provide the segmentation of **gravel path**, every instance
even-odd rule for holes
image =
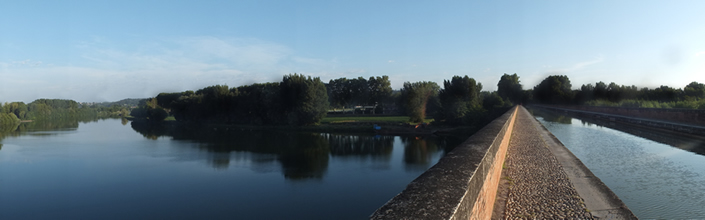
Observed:
[[[507,174],[505,178],[509,183],[508,197],[506,203],[504,219],[595,219],[587,210],[582,200],[572,185],[560,163],[551,152],[546,143],[541,137],[539,124],[524,108],[520,108],[517,117],[509,148],[504,170]]]

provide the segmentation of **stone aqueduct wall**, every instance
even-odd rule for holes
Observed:
[[[372,214],[371,219],[490,219],[491,217],[502,169],[509,143],[518,107],[514,107],[506,113],[493,121],[445,156],[435,165],[409,184],[407,188]]]
[[[569,106],[557,105],[552,107],[556,107],[561,108],[595,112],[642,118],[675,122],[696,125],[705,126],[705,110],[683,109],[646,108],[636,108],[614,107],[586,106]]]

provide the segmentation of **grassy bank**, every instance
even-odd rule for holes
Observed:
[[[334,116],[325,118],[318,125],[302,126],[276,125],[250,125],[221,123],[212,121],[208,122],[204,121],[196,122],[183,122],[172,120],[168,120],[160,122],[150,122],[144,119],[137,119],[131,118],[132,121],[149,127],[170,130],[177,127],[190,127],[198,129],[206,129],[231,131],[244,130],[295,131],[300,131],[322,133],[372,134],[391,135],[448,135],[464,137],[475,132],[479,129],[474,126],[456,126],[442,125],[431,123],[426,126],[416,126],[418,123],[408,123],[409,117],[405,116]],[[373,127],[376,124],[382,128],[377,130]],[[426,119],[425,122],[433,122],[433,119]],[[158,132],[161,133],[169,133],[167,132]]]

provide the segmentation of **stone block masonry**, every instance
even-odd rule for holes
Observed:
[[[616,219],[637,219],[622,202],[619,198],[596,177],[548,131],[522,107],[517,114],[517,119],[510,143],[506,164],[506,177],[509,181],[508,186],[508,197],[505,204],[504,216],[494,216],[505,219],[593,219],[597,218]]]
[[[492,122],[445,156],[438,163],[409,184],[407,188],[373,213],[370,219],[488,219],[492,218],[513,219],[588,219],[597,218],[620,219],[637,219],[617,196],[596,177],[522,106],[517,106]],[[508,194],[505,200],[496,200],[498,191]],[[499,184],[503,171],[509,181],[505,184]],[[500,215],[492,212],[498,206]],[[497,187],[506,187],[501,190]]]
[[[435,165],[408,185],[407,188],[372,214],[371,219],[487,219],[491,218],[496,193],[506,152],[516,116],[516,112],[519,107],[515,107],[490,123],[444,157]]]

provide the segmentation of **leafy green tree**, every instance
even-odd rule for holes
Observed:
[[[410,118],[410,121],[418,123],[423,121],[426,115],[427,105],[433,96],[437,96],[440,88],[435,82],[429,82],[424,81],[420,82],[414,82],[416,83],[405,82],[401,91],[401,97],[402,105],[405,109],[407,114]]]
[[[705,84],[699,83],[694,81],[684,87],[684,94],[689,97],[694,98],[701,99],[705,98]]]
[[[282,99],[284,112],[290,125],[305,125],[316,124],[326,115],[329,105],[328,100],[327,91],[325,86],[318,77],[312,78],[297,74],[291,74],[283,77],[283,80],[280,84],[280,92]]]
[[[250,124],[283,124],[284,118],[282,110],[282,97],[280,94],[280,87],[279,83],[266,83],[262,84],[255,84],[246,86],[242,86],[237,88],[238,93],[236,97],[238,108],[235,109],[235,122]]]
[[[575,100],[578,104],[582,104],[586,102],[594,99],[594,89],[595,87],[591,84],[583,84],[580,89],[575,95]]]
[[[329,97],[329,101],[332,107],[348,107],[356,105],[372,105],[376,103],[380,103],[389,101],[392,93],[391,83],[390,82],[388,76],[382,76],[380,77],[371,77],[367,80],[361,77],[350,79],[345,78],[333,79],[326,85]]]
[[[351,91],[352,97],[352,103],[355,105],[365,105],[370,104],[370,88],[366,79],[362,77],[357,77],[359,78],[349,80],[349,86]]]
[[[611,82],[607,88],[607,96],[608,100],[613,102],[617,102],[621,101],[622,97],[623,90],[623,86],[620,86],[613,82]]]
[[[162,107],[157,104],[158,102],[156,98],[151,98],[141,102],[139,107],[132,110],[130,114],[134,117],[139,118],[143,118],[148,119],[156,122],[163,121],[169,115]]]
[[[480,92],[482,88],[481,84],[476,82],[474,79],[467,76],[462,77],[458,76],[454,76],[450,81],[444,79],[444,88],[439,91],[439,97],[441,105],[441,109],[437,115],[437,120],[452,124],[466,124],[471,122],[468,116],[475,111],[481,109]]]
[[[352,91],[350,87],[350,81],[345,78],[340,78],[338,79],[330,80],[327,86],[328,93],[330,100],[330,104],[335,107],[345,107],[350,105],[352,101],[353,95]]]
[[[22,119],[27,119],[27,113],[28,109],[26,104],[22,102],[12,102],[10,103],[5,103],[2,112],[14,114],[17,118]]]
[[[608,97],[608,94],[607,96],[608,88],[606,83],[605,85],[605,83],[601,81],[596,83],[594,88],[593,91],[593,97],[596,99],[605,99],[605,101]]]
[[[521,102],[523,98],[523,89],[520,83],[519,78],[517,74],[509,75],[505,73],[501,78],[497,85],[498,87],[497,94],[502,98],[510,101],[515,104],[517,104]]]
[[[178,100],[183,94],[184,93],[179,92],[177,93],[160,93],[156,96],[157,102],[158,105],[164,107],[162,108],[170,109],[172,108],[172,104]]]
[[[509,107],[508,103],[506,103],[502,97],[497,93],[499,92],[486,92],[483,97],[482,100],[482,104],[483,108],[489,110],[498,108],[502,108]]]
[[[385,75],[380,77],[370,77],[368,81],[369,91],[370,89],[369,100],[369,104],[377,103],[381,103],[389,99],[392,93],[391,84],[389,80],[389,77]]]
[[[564,75],[552,75],[543,80],[540,84],[534,87],[534,99],[542,103],[547,104],[568,104],[572,102],[574,97],[572,92],[571,87],[570,81],[568,77]]]
[[[668,86],[663,85],[651,91],[651,94],[652,100],[663,101],[663,102],[670,101],[675,101],[678,96],[679,90]]]
[[[0,113],[0,132],[14,130],[15,127],[20,123],[20,119],[16,117],[16,115],[12,113]]]

